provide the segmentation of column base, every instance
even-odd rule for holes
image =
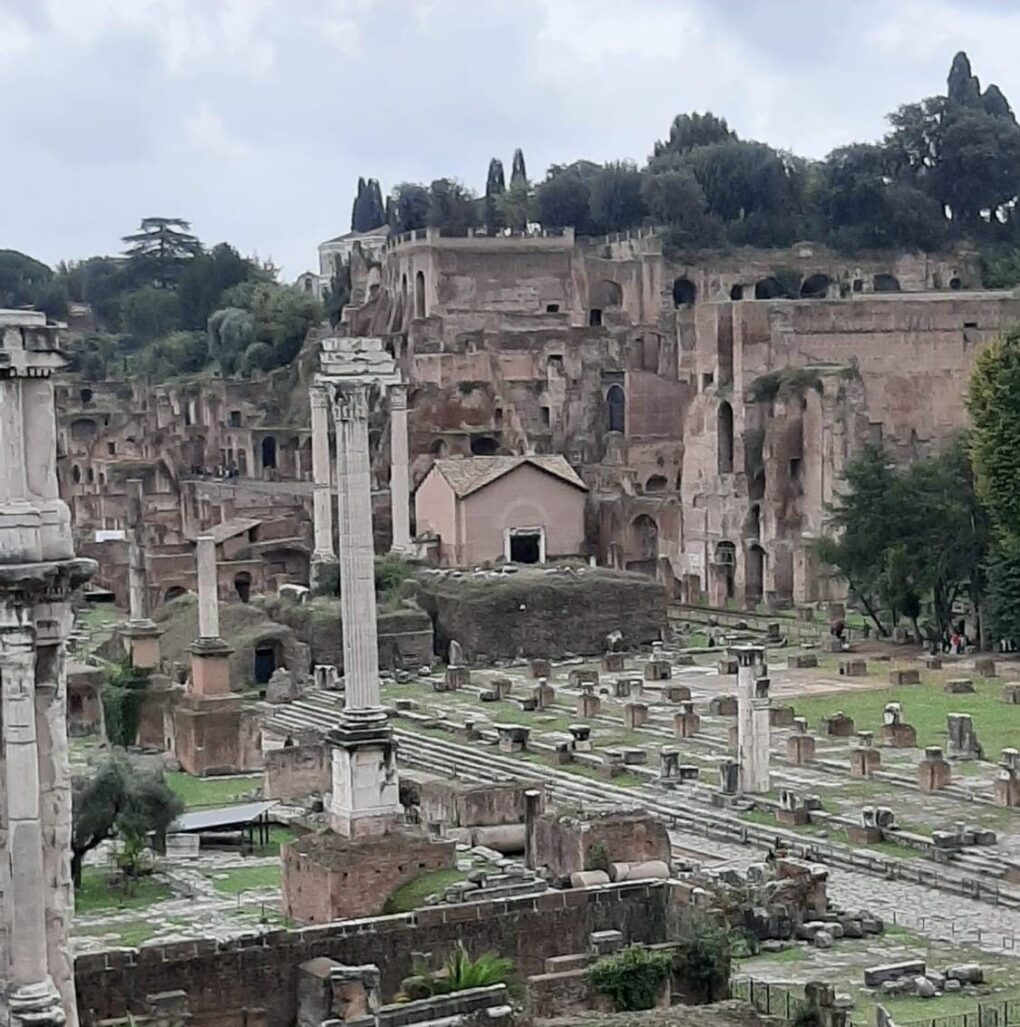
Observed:
[[[385,834],[397,826],[401,816],[396,758],[396,744],[387,720],[349,718],[345,712],[344,721],[326,737],[331,749],[332,773],[332,790],[329,802],[329,820],[331,829],[346,838],[359,838]]]
[[[159,639],[162,631],[154,622],[148,619],[130,621],[120,629],[132,666],[140,670],[152,670],[160,665],[160,648]]]
[[[225,696],[230,694],[230,675],[229,658],[234,651],[221,639],[198,639],[191,645],[191,678],[188,689],[190,693],[199,696]]]
[[[18,987],[8,997],[8,1006],[12,1027],[62,1027],[66,1022],[66,1014],[62,1006],[60,996],[51,979],[48,977],[43,980]]]

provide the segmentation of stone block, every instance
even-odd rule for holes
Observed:
[[[530,731],[529,727],[513,724],[495,724],[499,740],[499,748],[501,752],[514,753],[526,750]]]
[[[627,702],[623,708],[623,716],[624,726],[628,729],[635,729],[640,728],[646,725],[648,721],[648,707],[646,704],[637,702]]]
[[[983,749],[977,737],[971,715],[964,713],[949,713],[947,717],[948,739],[948,751],[951,756],[966,758],[983,758]]]
[[[870,778],[875,770],[881,766],[881,754],[876,748],[858,748],[850,749],[850,771],[851,777],[862,778]]]
[[[592,730],[591,726],[587,724],[570,724],[568,729],[573,738],[573,744],[575,752],[590,752],[592,748],[591,734]]]
[[[1020,682],[1011,682],[1004,685],[1003,692],[1003,699],[1007,704],[1014,705],[1020,705]]]
[[[537,710],[542,711],[553,705],[556,697],[555,689],[544,679],[540,679],[538,683],[532,689],[532,697],[535,701]]]
[[[470,684],[471,680],[471,673],[468,667],[461,665],[448,665],[445,671],[445,683],[447,691],[456,690]]]
[[[867,660],[858,658],[839,660],[838,671],[840,676],[851,677],[862,677],[867,675]]]
[[[738,701],[735,695],[728,694],[712,696],[709,702],[709,714],[717,716],[736,716],[738,712]]]
[[[795,764],[802,765],[810,762],[815,759],[816,742],[814,736],[799,733],[788,737],[786,745],[787,758]]]
[[[902,723],[884,724],[882,728],[882,741],[885,746],[897,748],[908,748],[917,747],[916,732],[914,726]]]
[[[614,673],[623,672],[625,669],[625,653],[612,651],[604,654],[602,660],[602,669],[607,672]]]
[[[823,723],[825,734],[831,737],[849,737],[854,734],[855,726],[853,718],[840,711],[828,717],[824,718]]]
[[[791,669],[809,669],[818,667],[818,659],[816,653],[804,653],[802,654],[792,654],[788,660],[788,667]]]
[[[685,685],[671,683],[663,686],[661,694],[664,701],[670,703],[679,703],[691,700],[691,691],[689,687]]]
[[[952,694],[971,694],[975,691],[972,679],[962,679],[949,679],[944,686],[944,692]]]
[[[681,703],[681,709],[674,714],[674,731],[677,737],[686,738],[696,735],[700,729],[700,717],[690,702]]]
[[[847,835],[850,842],[859,845],[863,845],[874,844],[882,840],[882,830],[876,826],[868,825],[850,824],[847,829]]]
[[[891,668],[888,673],[888,678],[890,685],[911,685],[920,683],[920,673],[918,669],[914,668]]]
[[[548,679],[552,677],[552,672],[551,663],[548,659],[534,658],[530,662],[530,674],[533,679],[545,678]]]
[[[568,682],[571,688],[579,688],[584,685],[588,684],[597,687],[599,683],[599,671],[592,669],[575,667],[570,670],[568,674]]]
[[[642,765],[647,764],[648,754],[646,750],[638,747],[626,747],[621,750],[624,765],[629,766]]]
[[[732,795],[737,794],[739,789],[740,777],[740,769],[739,764],[734,760],[722,760],[718,765],[719,777],[719,786],[720,790],[723,794]]]
[[[652,659],[644,664],[644,679],[647,681],[657,681],[668,680],[671,678],[672,670],[670,662],[664,659]]]
[[[974,662],[974,669],[977,676],[988,678],[997,677],[997,670],[995,661],[992,657],[975,657]]]
[[[583,693],[577,697],[576,710],[578,716],[586,719],[590,719],[598,716],[601,712],[601,698],[593,693]]]
[[[919,762],[917,770],[919,788],[922,792],[930,794],[948,786],[951,782],[952,778],[951,766],[944,758],[941,747],[931,746],[925,748],[925,757]]]
[[[921,960],[909,960],[893,963],[876,965],[864,969],[864,984],[868,987],[875,988],[888,981],[895,981],[905,977],[915,977],[924,975],[926,968],[925,962]]]
[[[769,722],[772,727],[777,727],[784,728],[793,726],[795,718],[795,710],[793,706],[787,705],[771,705],[769,709]]]
[[[507,698],[512,694],[513,686],[512,680],[508,677],[502,676],[491,678],[489,685],[490,689],[496,693],[497,699],[502,700]]]
[[[738,671],[738,662],[736,657],[724,656],[718,660],[717,668],[720,675],[736,675]]]
[[[926,670],[942,670],[943,662],[940,657],[932,655],[927,655],[921,660]]]

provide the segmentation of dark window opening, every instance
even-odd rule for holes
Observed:
[[[672,288],[672,295],[675,307],[679,308],[693,305],[696,300],[697,290],[693,282],[684,277],[679,277],[674,280]]]
[[[479,436],[471,439],[470,447],[472,455],[479,456],[488,456],[495,455],[499,447],[498,441],[490,436]]]
[[[951,290],[957,291],[962,289],[962,283],[959,277],[954,277],[950,279],[949,286]]]
[[[800,294],[802,298],[817,299],[821,299],[825,298],[832,281],[828,275],[821,273],[811,275],[805,279],[801,287]]]
[[[116,455],[116,446],[115,442],[107,442],[107,451],[109,455]]]
[[[702,390],[706,389],[712,385],[714,381],[714,372],[706,372],[702,374]]]
[[[731,287],[729,295],[731,300],[735,301],[739,301],[743,299],[744,288],[742,284],[736,284]]]
[[[93,468],[89,467],[86,472],[86,479],[89,484],[94,483],[95,477]]]
[[[425,279],[423,271],[417,271],[415,278],[415,318],[425,318],[427,314],[425,291]]]
[[[501,427],[503,422],[503,411],[501,407],[496,407],[494,411],[494,423],[496,427]]]
[[[272,645],[256,647],[254,651],[254,677],[256,685],[266,685],[277,668],[277,658],[276,647]]]
[[[250,600],[251,580],[251,575],[247,572],[240,572],[235,575],[234,582],[235,591],[242,602],[246,603]]]
[[[756,300],[766,300],[786,298],[787,294],[784,288],[776,278],[770,276],[757,282],[755,285],[754,295]]]
[[[897,292],[901,291],[900,283],[896,277],[890,274],[876,274],[873,278],[873,289],[876,293],[883,292]]]
[[[733,411],[729,403],[724,402],[719,406],[717,428],[718,464],[718,474],[731,474],[733,470],[734,447],[733,427]]]
[[[516,563],[534,564],[540,562],[541,552],[541,535],[537,532],[532,533],[515,533],[510,536],[510,561]]]
[[[667,491],[668,486],[668,481],[666,477],[661,475],[654,475],[649,477],[645,484],[645,492],[650,493]]]
[[[802,469],[802,458],[793,458],[789,460],[790,478],[793,480],[799,480]]]
[[[602,326],[602,310],[598,308],[592,308],[589,313],[589,326],[595,327]]]
[[[69,712],[73,715],[81,715],[83,711],[83,700],[81,694],[73,691],[68,697]]]
[[[84,388],[80,390],[80,398],[82,403],[85,404],[89,403],[93,398],[93,390],[89,388]]]
[[[609,388],[606,397],[608,420],[608,431],[613,432],[625,432],[625,396],[621,386],[614,384]]]
[[[80,484],[81,480],[81,471],[79,465],[72,465],[72,479],[75,484]]]
[[[241,427],[242,423],[242,415],[240,410],[232,410],[229,414],[229,427]]]
[[[549,427],[551,421],[550,408],[544,405],[541,409],[541,417],[543,426]]]
[[[277,465],[277,447],[275,438],[272,436],[268,436],[263,439],[261,446],[262,466],[265,468],[275,468]]]
[[[558,313],[560,310],[560,305],[557,303],[551,303],[547,304],[545,309],[547,313]]]
[[[852,291],[855,293],[861,293],[863,290],[863,279],[854,279],[852,285]]]

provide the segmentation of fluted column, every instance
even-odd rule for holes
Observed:
[[[313,564],[335,560],[333,540],[332,490],[331,486],[329,433],[329,399],[326,389],[314,385],[310,390],[312,446],[313,503],[314,543]]]
[[[146,622],[148,618],[147,578],[144,549],[142,539],[143,527],[143,482],[139,479],[129,479],[127,483],[128,505],[129,583],[129,618],[132,623]]]
[[[368,429],[368,398],[366,385],[345,383],[337,387],[334,399],[337,441],[338,540],[341,584],[345,693],[344,720],[360,723],[386,720],[380,704],[372,518]]]
[[[196,541],[197,580],[199,604],[199,640],[218,640],[220,636],[218,613],[218,590],[215,540],[212,535],[200,535]]]
[[[392,548],[398,551],[407,549],[411,543],[410,526],[410,491],[408,434],[407,387],[401,384],[391,386],[389,393],[391,418],[390,425],[391,451],[390,486],[392,515]]]

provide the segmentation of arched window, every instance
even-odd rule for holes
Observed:
[[[425,318],[427,314],[425,290],[425,277],[423,272],[419,270],[415,276],[415,318]]]
[[[236,574],[234,580],[234,585],[236,593],[242,602],[247,603],[250,597],[251,580],[251,574],[247,572],[243,571]]]
[[[716,547],[713,564],[713,570],[722,587],[722,598],[727,600],[734,598],[734,592],[736,561],[736,548],[733,542],[725,540],[719,542]]]
[[[817,273],[811,275],[805,279],[801,287],[800,294],[802,298],[817,299],[825,298],[829,288],[832,283],[832,279],[826,274],[822,273]]]
[[[81,480],[81,471],[79,465],[72,465],[72,479],[75,484],[80,484]]]
[[[610,280],[602,280],[592,289],[591,298],[591,306],[603,309],[607,308],[618,307],[622,305],[622,288],[617,282]]]
[[[734,301],[739,301],[743,299],[744,287],[742,284],[734,284],[729,291],[730,299]]]
[[[448,453],[448,447],[446,441],[442,439],[435,439],[430,446],[430,452],[436,459],[442,459],[446,457]]]
[[[786,297],[786,291],[780,283],[775,277],[770,276],[756,282],[754,290],[755,299],[762,300],[781,299]]]
[[[746,521],[746,525],[745,536],[749,539],[760,540],[761,536],[760,511],[760,505],[756,503],[751,505]]]
[[[896,277],[890,274],[880,273],[873,276],[873,291],[877,293],[882,292],[897,292],[901,291],[900,283]]]
[[[645,487],[645,492],[650,493],[667,491],[668,486],[668,481],[666,477],[662,475],[653,475],[646,480]]]
[[[609,389],[606,395],[606,401],[608,420],[608,431],[613,432],[625,432],[625,398],[623,389],[620,385],[614,384]]]
[[[263,468],[275,468],[277,465],[277,445],[274,436],[267,436],[262,440],[261,449],[262,464]]]
[[[680,307],[691,306],[695,303],[697,292],[696,286],[687,277],[679,277],[674,280],[672,288],[672,295],[675,307],[680,308]]]
[[[498,449],[499,445],[497,440],[490,436],[478,436],[471,439],[470,446],[472,455],[479,456],[490,456],[495,455]]]
[[[760,602],[763,596],[765,557],[764,551],[759,544],[752,544],[747,549],[745,575],[745,598],[748,605]]]
[[[962,280],[958,277],[955,276],[950,279],[949,284],[949,288],[954,291],[962,290]]]
[[[733,412],[729,402],[723,402],[720,406],[718,412],[717,435],[718,457],[718,474],[728,474],[733,472],[734,440]]]

